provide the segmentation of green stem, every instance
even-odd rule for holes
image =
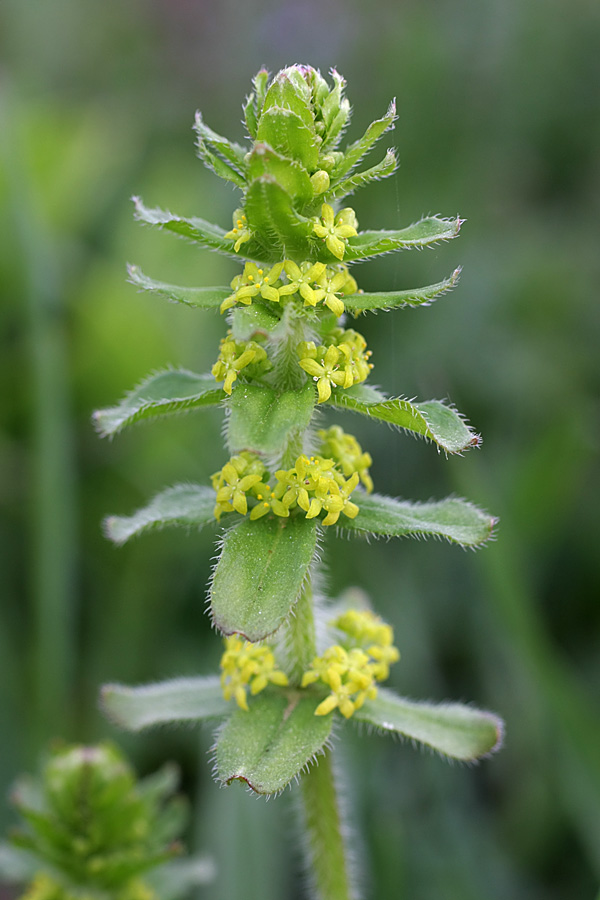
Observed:
[[[293,683],[300,683],[303,674],[309,667],[316,654],[316,635],[314,611],[314,600],[312,586],[310,580],[303,590],[291,616],[286,624],[286,633],[285,637],[287,661],[287,675]]]
[[[288,302],[284,309],[280,325],[277,330],[277,341],[274,347],[273,361],[274,365],[271,375],[271,380],[276,389],[283,390],[297,390],[306,382],[306,375],[298,363],[296,348],[301,341],[305,340],[306,325],[301,316],[299,316],[293,302]]]
[[[329,750],[302,778],[300,783],[308,867],[316,896],[320,900],[359,900],[344,832],[346,830],[343,811],[340,807],[339,787],[336,783],[331,754]]]

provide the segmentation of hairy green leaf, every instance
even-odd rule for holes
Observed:
[[[270,309],[262,304],[259,299],[255,298],[250,306],[239,306],[231,311],[231,326],[232,334],[236,341],[247,341],[253,338],[256,334],[267,336],[272,333],[279,324],[281,320],[277,312],[277,304],[270,304]]]
[[[370,257],[398,250],[427,247],[441,241],[448,240],[457,236],[462,222],[459,218],[453,219],[444,219],[436,217],[427,217],[404,229],[393,231],[364,231],[353,237],[349,238],[344,256],[344,263],[366,259]]]
[[[149,208],[144,205],[139,197],[133,196],[135,207],[135,217],[146,224],[158,226],[160,229],[169,231],[193,241],[205,247],[217,250],[235,256],[233,249],[234,241],[224,237],[226,232],[218,226],[199,218],[185,218],[177,216],[167,211],[156,208]]]
[[[215,384],[215,379],[210,375],[200,375],[184,370],[169,370],[154,374],[149,377],[125,397],[117,406],[97,411],[93,415],[93,421],[98,432],[103,436],[114,435],[127,426],[142,420],[168,415],[220,404],[224,397],[223,390]]]
[[[298,214],[293,207],[292,198],[271,175],[265,175],[251,181],[247,192],[245,210],[251,227],[257,234],[257,240],[262,241],[266,251],[273,260],[286,256],[294,256],[307,257],[309,252],[308,236],[311,230],[310,222]]]
[[[273,106],[262,113],[258,125],[258,140],[267,144],[286,157],[294,159],[301,163],[305,169],[312,172],[317,168],[319,145],[312,121],[309,125],[296,112],[283,107]]]
[[[201,114],[198,110],[196,114],[194,128],[198,136],[199,141],[205,142],[212,146],[212,148],[232,164],[239,174],[243,175],[246,170],[246,148],[216,133],[208,126],[204,122]]]
[[[276,630],[288,616],[296,603],[315,553],[317,536],[315,520],[292,515],[288,519],[268,516],[254,521],[244,519],[225,534],[222,554],[215,570],[211,591],[211,606],[213,621],[216,627],[226,634],[238,633],[251,641],[261,640]]]
[[[322,749],[329,737],[332,725],[333,716],[315,716],[316,701],[314,697],[293,693],[265,692],[250,700],[250,711],[236,710],[224,726],[218,737],[216,748],[216,767],[219,780],[227,784],[236,779],[246,782],[256,793],[267,794],[280,791],[302,771]]]
[[[396,116],[396,104],[393,100],[384,117],[371,123],[362,137],[347,147],[342,158],[333,171],[333,175],[336,180],[340,178],[357,165],[386,131],[392,127]]]
[[[224,699],[219,678],[214,676],[199,678],[179,678],[163,682],[133,687],[117,684],[107,684],[101,688],[101,705],[104,712],[115,724],[129,731],[138,731],[144,728],[167,723],[197,721],[207,718],[226,716],[230,711],[232,706]]]
[[[398,696],[388,689],[379,688],[375,699],[365,701],[364,705],[354,713],[353,719],[366,722],[388,732],[399,734],[422,743],[445,755],[461,760],[471,761],[494,752],[501,747],[503,736],[503,721],[493,714],[460,704],[452,703],[434,704],[411,701]]]
[[[419,503],[407,502],[375,494],[369,495],[361,491],[355,491],[351,497],[360,508],[356,518],[339,517],[338,525],[350,531],[391,537],[414,536],[438,536],[461,545],[473,547],[480,545],[490,538],[496,520],[466,501],[455,498],[448,498],[439,502]]]
[[[141,289],[160,294],[164,296],[170,301],[184,304],[191,307],[206,309],[218,309],[223,300],[231,294],[231,288],[223,287],[192,288],[173,285],[153,280],[144,274],[138,266],[128,265],[129,281]]]
[[[459,266],[450,277],[438,283],[421,288],[403,291],[368,293],[357,293],[343,296],[343,301],[347,310],[353,312],[381,310],[428,305],[439,297],[452,289],[458,281],[461,270]]]
[[[206,142],[202,140],[197,141],[197,154],[207,168],[223,179],[231,182],[243,190],[246,185],[246,178],[238,172],[236,168],[216,154],[210,151]]]
[[[267,456],[280,453],[289,441],[305,430],[310,423],[316,400],[314,385],[309,381],[303,388],[297,391],[287,391],[280,394],[269,387],[252,384],[238,384],[233,390],[228,406],[230,413],[228,425],[228,443],[233,453],[245,450]]]
[[[250,179],[255,179],[264,176],[270,176],[295,200],[296,204],[303,204],[311,201],[313,197],[313,188],[307,171],[301,164],[278,153],[266,144],[257,143],[249,155],[248,169]]]
[[[430,439],[446,452],[457,453],[480,444],[480,437],[467,426],[457,412],[440,401],[433,400],[420,403],[416,403],[400,398],[388,398],[382,393],[366,386],[358,385],[346,390],[335,388],[328,402],[333,405],[360,413]]]
[[[335,200],[339,200],[348,195],[353,193],[360,188],[372,182],[389,176],[394,173],[397,167],[397,160],[396,155],[393,149],[389,149],[381,162],[367,169],[353,175],[341,181],[331,190],[327,192],[326,198],[328,202]]]
[[[212,489],[202,485],[180,484],[171,487],[161,492],[145,507],[138,510],[131,516],[111,516],[105,519],[104,525],[106,536],[115,543],[121,545],[131,538],[150,530],[170,526],[192,526],[201,527],[206,524],[214,522],[215,493]]]

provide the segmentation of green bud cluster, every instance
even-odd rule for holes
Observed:
[[[55,751],[38,779],[24,780],[16,789],[13,801],[24,821],[24,826],[13,834],[12,843],[26,850],[36,861],[38,873],[22,900],[160,900],[143,880],[143,876],[178,853],[180,848],[175,842],[185,823],[187,811],[182,798],[172,796],[177,779],[170,768],[148,779],[137,781],[132,769],[118,749],[110,744],[88,747],[75,746]]]

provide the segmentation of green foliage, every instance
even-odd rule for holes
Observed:
[[[140,419],[224,403],[225,442],[232,456],[212,478],[212,488],[185,484],[166,490],[133,516],[108,518],[105,531],[116,544],[151,528],[169,525],[200,526],[215,520],[225,526],[210,589],[211,622],[226,636],[221,678],[224,697],[238,705],[232,713],[217,697],[215,679],[177,681],[131,689],[114,684],[104,689],[103,704],[112,719],[133,730],[162,722],[226,716],[215,743],[216,775],[221,782],[244,781],[257,793],[276,793],[302,774],[304,801],[323,806],[330,844],[335,847],[334,876],[312,854],[317,897],[353,897],[342,833],[344,823],[330,815],[336,792],[326,744],[335,721],[353,719],[417,740],[454,758],[473,761],[499,747],[502,725],[495,716],[456,704],[438,706],[408,701],[378,687],[399,657],[391,628],[368,610],[352,610],[337,619],[313,585],[319,569],[319,540],[333,525],[347,533],[388,536],[440,536],[462,546],[477,547],[490,538],[495,520],[468,502],[454,498],[422,504],[372,494],[371,455],[341,429],[319,432],[314,428],[320,408],[342,407],[430,439],[447,453],[459,453],[479,444],[479,439],[454,409],[436,400],[418,403],[388,396],[366,383],[374,366],[363,335],[346,325],[343,313],[416,306],[429,303],[456,284],[459,270],[443,282],[420,289],[378,294],[361,292],[348,264],[393,251],[426,247],[457,236],[462,220],[430,216],[399,230],[360,231],[353,208],[338,209],[338,200],[376,179],[390,175],[397,165],[394,151],[388,151],[381,162],[360,171],[356,167],[396,118],[394,105],[354,143],[339,149],[350,111],[341,76],[332,71],[333,87],[313,68],[293,65],[271,79],[261,70],[244,110],[250,141],[247,149],[215,133],[197,116],[198,156],[210,170],[242,190],[229,232],[201,219],[148,209],[136,198],[136,217],[142,221],[244,262],[243,269],[231,282],[231,288],[181,288],[157,282],[130,266],[130,278],[137,286],[190,306],[226,312],[230,327],[211,372],[223,388],[210,387],[210,378],[176,370],[152,376],[116,407],[95,414],[99,432],[109,435]],[[321,826],[309,812],[305,816],[312,849]],[[328,760],[311,769],[319,752]]]
[[[180,834],[187,818],[187,807],[182,797],[173,796],[178,780],[177,771],[169,766],[139,782],[118,748],[109,744],[90,747],[73,746],[54,751],[39,778],[22,778],[13,795],[13,801],[23,821],[23,826],[13,833],[11,845],[4,845],[0,860],[4,871],[19,881],[31,881],[26,900],[158,900],[152,882],[152,875],[182,850],[176,839]],[[190,885],[189,871],[179,880],[177,864],[171,863],[162,897],[182,897]],[[208,870],[205,865],[196,871],[195,882],[206,880]]]

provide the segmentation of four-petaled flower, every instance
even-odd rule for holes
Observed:
[[[350,208],[343,209],[335,216],[333,208],[329,204],[323,203],[321,211],[321,218],[316,217],[313,223],[313,232],[320,238],[324,240],[329,251],[339,260],[343,259],[346,247],[346,242],[349,238],[357,235],[357,222],[354,210]]]
[[[303,299],[305,306],[315,306],[324,297],[325,293],[323,289],[315,285],[325,272],[326,264],[319,262],[312,264],[308,261],[302,262],[299,266],[291,260],[287,260],[282,264],[289,282],[278,290],[281,296],[298,292]]]
[[[245,305],[250,305],[253,297],[259,295],[264,299],[273,302],[279,302],[279,285],[275,286],[283,269],[283,262],[277,263],[267,272],[253,262],[247,262],[241,275],[236,276],[231,283],[234,292],[221,303],[220,309],[221,314],[239,302]]]
[[[337,346],[331,345],[327,348],[321,347],[317,348],[314,342],[302,342],[298,350],[299,355],[302,354],[298,364],[317,382],[318,399],[319,403],[327,401],[330,397],[332,385],[343,387],[349,387],[353,384],[352,376],[348,381],[348,375],[339,365],[341,353]]]

